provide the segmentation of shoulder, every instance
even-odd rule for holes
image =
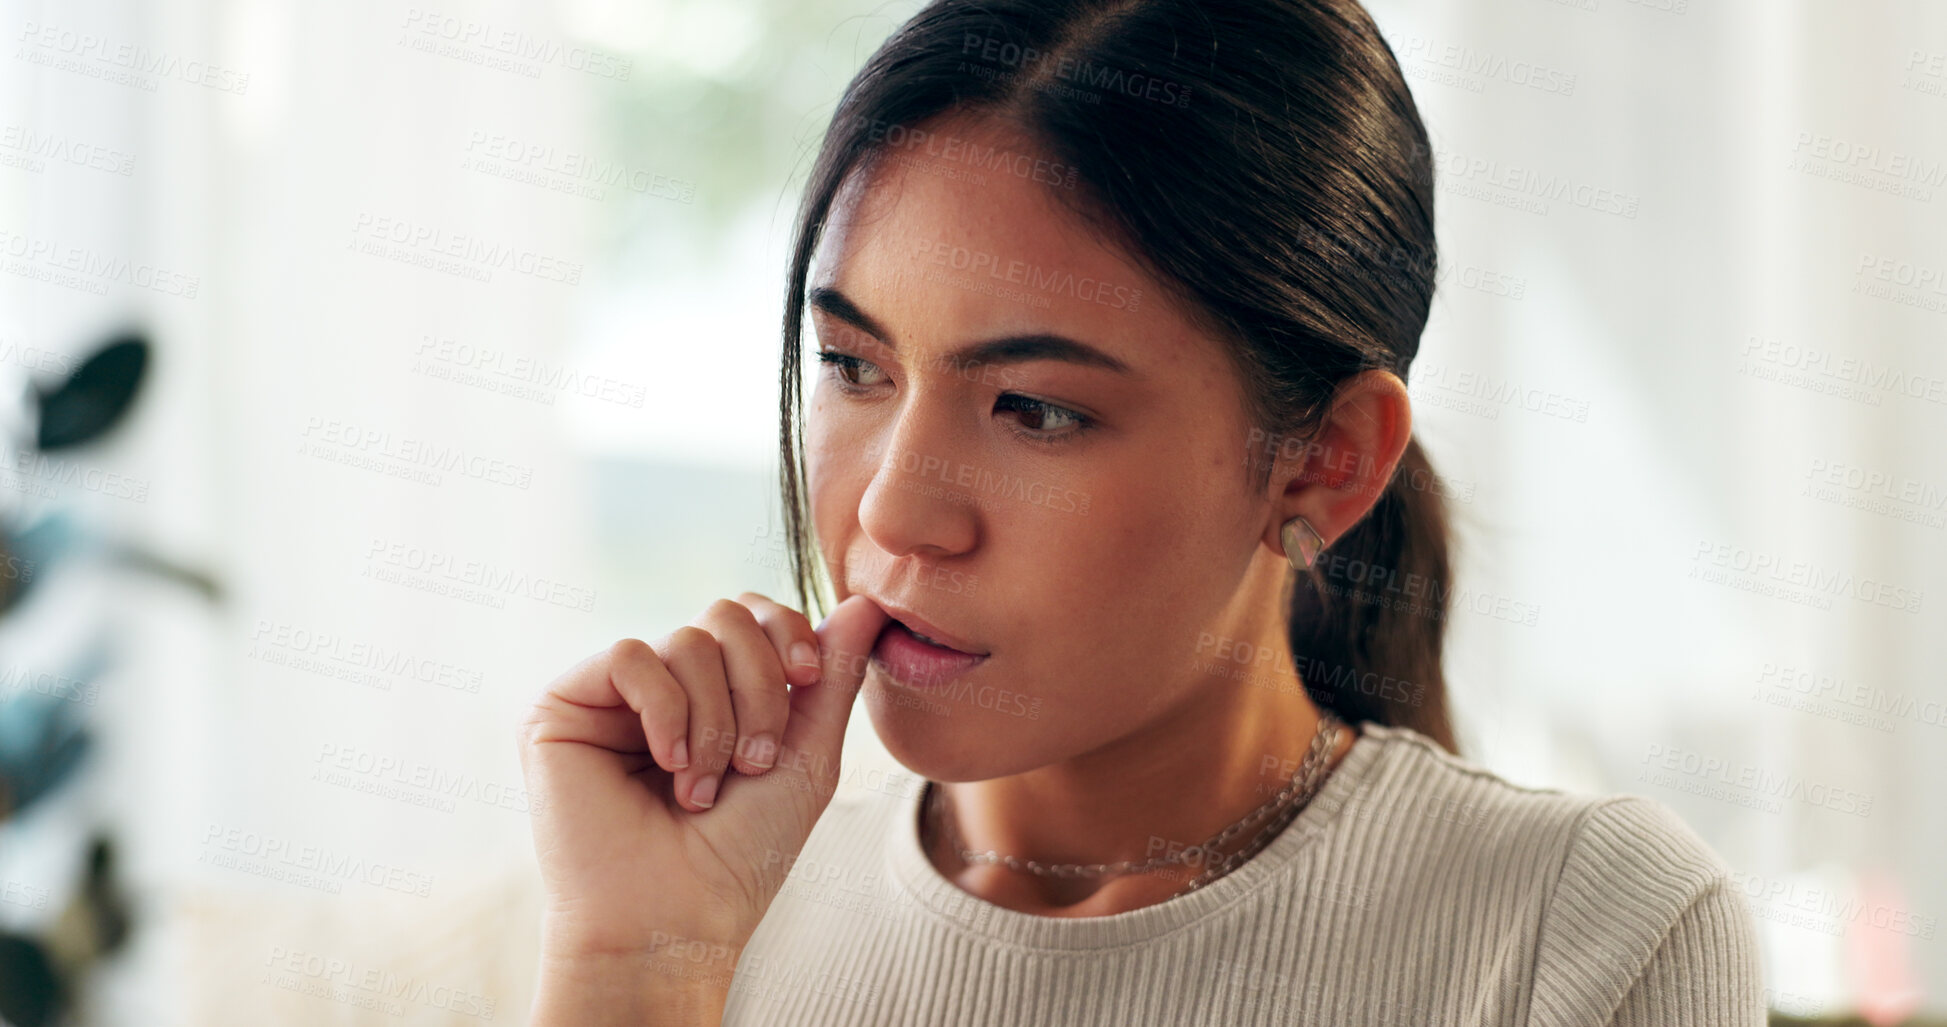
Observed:
[[[1362,724],[1363,744],[1375,744],[1380,749],[1353,800],[1393,807],[1392,817],[1409,816],[1434,822],[1432,826],[1415,823],[1416,833],[1432,833],[1444,849],[1534,849],[1541,860],[1555,863],[1566,881],[1601,878],[1612,885],[1627,878],[1656,893],[1690,894],[1728,875],[1727,868],[1695,831],[1660,802],[1636,795],[1593,796],[1517,784],[1465,758],[1453,754],[1412,729]]]
[[[1471,866],[1550,870],[1550,886],[1595,875],[1617,884],[1620,875],[1644,875],[1640,883],[1653,891],[1692,889],[1726,873],[1713,852],[1689,826],[1658,802],[1634,795],[1593,796],[1514,783],[1470,760],[1449,752],[1427,737],[1408,728],[1363,723],[1360,744],[1373,746],[1357,787],[1344,794],[1344,817],[1351,825],[1396,834]]]
[[[1588,796],[1512,783],[1407,729],[1363,725],[1382,750],[1372,775],[1369,801],[1400,806],[1426,848],[1425,857],[1443,867],[1446,887],[1496,895],[1527,910],[1533,944],[1532,1005],[1535,1023],[1634,1023],[1625,1014],[1635,1004],[1704,1003],[1693,1008],[1715,1011],[1699,1022],[1747,1023],[1752,1009],[1762,1012],[1754,926],[1724,862],[1693,828],[1660,802],[1637,795]]]
[[[1589,1015],[1601,1014],[1605,1023],[1709,1022],[1715,1024],[1763,1024],[1764,1004],[1756,929],[1749,910],[1721,858],[1684,822],[1660,802],[1637,796],[1618,796],[1593,805],[1583,817],[1548,903],[1537,952],[1533,1005],[1539,1022],[1586,1022]]]

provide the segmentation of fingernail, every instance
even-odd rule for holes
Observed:
[[[692,789],[691,798],[692,804],[706,808],[711,807],[714,803],[719,780],[717,775],[711,775],[700,779]]]
[[[809,669],[815,678],[820,669],[816,648],[807,642],[800,641],[793,644],[790,650],[790,654],[794,664]]]
[[[759,769],[768,770],[776,760],[777,741],[769,731],[755,736],[750,740],[748,759],[751,765]]]
[[[676,769],[686,768],[689,764],[689,756],[686,738],[679,738],[673,748],[671,759]]]

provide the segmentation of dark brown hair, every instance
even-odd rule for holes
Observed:
[[[892,34],[866,62],[843,94],[810,173],[791,249],[784,319],[780,414],[781,486],[793,582],[806,608],[826,602],[806,554],[812,550],[800,454],[803,448],[800,354],[810,262],[840,187],[946,116],[980,115],[1015,125],[1044,152],[1054,194],[1147,269],[1230,350],[1255,428],[1239,462],[1259,488],[1269,482],[1270,447],[1303,446],[1316,435],[1339,385],[1364,370],[1385,369],[1405,380],[1428,315],[1436,274],[1431,153],[1424,128],[1395,57],[1357,0],[935,0]],[[1413,728],[1454,751],[1441,662],[1450,575],[1448,519],[1438,480],[1415,438],[1378,501],[1289,591],[1292,657],[1314,700],[1343,718]]]

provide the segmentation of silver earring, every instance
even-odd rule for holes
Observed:
[[[1324,547],[1323,539],[1304,516],[1295,516],[1283,523],[1281,530],[1281,541],[1288,559],[1294,569],[1305,570],[1310,568]]]

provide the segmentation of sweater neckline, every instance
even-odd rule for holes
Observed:
[[[899,805],[885,859],[901,897],[928,916],[1007,945],[1067,951],[1111,948],[1146,942],[1219,913],[1263,889],[1265,883],[1310,849],[1310,844],[1336,820],[1401,731],[1364,720],[1355,725],[1359,736],[1315,796],[1272,841],[1244,864],[1199,889],[1143,908],[1103,916],[1072,918],[1039,916],[1003,907],[962,890],[933,865],[920,844],[919,829],[924,787],[916,788]]]

